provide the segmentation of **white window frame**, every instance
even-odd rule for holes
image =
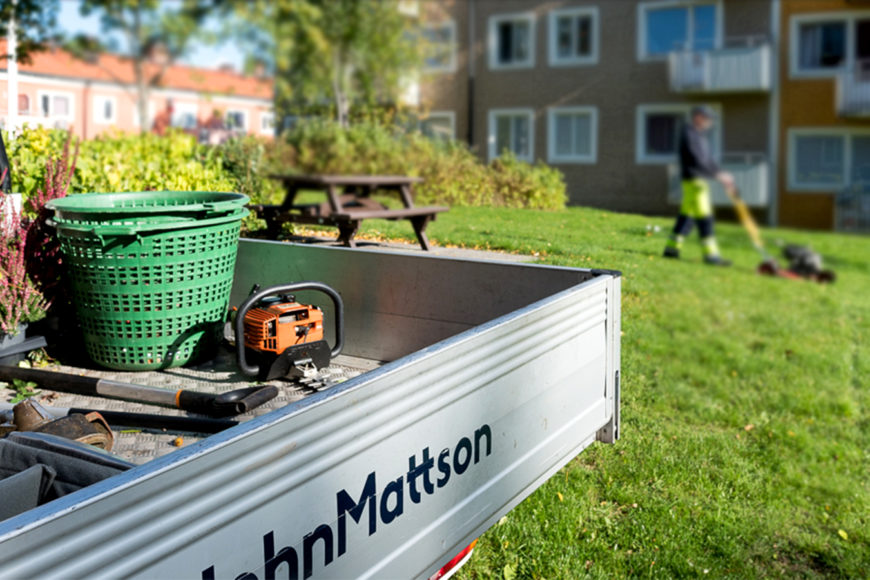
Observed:
[[[528,156],[523,156],[515,155],[518,160],[525,161],[531,163],[536,159],[534,154],[535,144],[535,111],[531,108],[501,108],[499,109],[491,109],[488,113],[488,135],[487,139],[488,147],[488,157],[490,161],[498,158],[501,152],[496,150],[497,142],[496,136],[497,124],[497,117],[506,115],[513,116],[526,116],[529,121],[529,152]]]
[[[38,116],[42,117],[43,113],[42,106],[42,101],[44,96],[49,96],[49,115],[45,118],[60,120],[73,121],[75,117],[75,96],[73,92],[52,90],[37,90],[37,106]],[[68,98],[69,106],[67,115],[63,116],[56,115],[53,109],[53,97],[60,96]]]
[[[598,64],[599,60],[600,34],[599,11],[597,6],[556,9],[550,11],[548,25],[548,64],[552,67],[581,66],[589,66]],[[586,56],[558,57],[558,20],[563,17],[590,17],[592,38],[590,54]]]
[[[111,95],[95,95],[93,99],[93,116],[95,124],[106,125],[113,125],[117,123],[117,110],[118,102],[116,97]],[[105,109],[105,103],[111,103],[111,109],[112,115],[108,119],[103,116]]]
[[[829,12],[793,15],[790,20],[789,37],[789,64],[790,78],[821,79],[834,77],[846,71],[854,69],[855,63],[855,45],[856,41],[855,22],[859,19],[870,19],[870,11],[843,11],[841,12]],[[800,45],[799,31],[802,24],[826,23],[827,22],[844,22],[847,28],[846,33],[846,57],[844,65],[836,68],[816,69],[800,69]]]
[[[435,118],[441,118],[449,120],[450,130],[449,140],[454,140],[456,135],[456,115],[454,111],[444,110],[438,111],[430,111],[425,118],[419,120],[421,133],[422,131],[422,122]]]
[[[261,111],[259,116],[260,120],[259,132],[262,134],[266,134],[270,135],[275,133],[275,117],[273,112],[267,111]],[[271,119],[271,127],[265,127],[264,123],[267,119]]]
[[[569,163],[580,164],[593,164],[597,162],[598,140],[598,108],[593,106],[568,106],[564,107],[548,107],[548,162],[554,164],[565,164]],[[590,118],[590,155],[557,155],[556,150],[556,116],[560,114],[588,114]]]
[[[682,113],[689,123],[692,108],[701,103],[666,103],[664,104],[645,104],[637,106],[636,115],[635,142],[636,148],[636,163],[640,165],[663,165],[678,162],[678,154],[660,155],[648,155],[645,150],[646,140],[646,118],[647,114],[666,113]],[[712,109],[717,117],[716,122],[717,130],[711,143],[712,155],[717,160],[721,158],[724,127],[721,104],[717,103],[703,103]]]
[[[534,68],[536,60],[536,16],[534,12],[516,12],[489,16],[487,45],[489,69],[494,70],[512,70]],[[519,22],[526,20],[529,24],[529,54],[526,60],[504,64],[498,61],[498,28],[500,24],[507,22]]]
[[[637,7],[637,61],[660,61],[667,60],[669,53],[652,55],[647,53],[646,19],[649,12],[665,8],[690,8],[694,6],[711,5],[715,6],[716,22],[716,27],[713,51],[722,48],[724,33],[724,13],[722,0],[658,0],[639,3]],[[688,38],[692,38],[693,34],[691,17],[688,24],[690,28]]]
[[[249,130],[249,116],[247,110],[239,109],[232,109],[228,108],[224,113],[224,117],[225,121],[224,123],[225,127],[229,129],[229,127],[226,121],[229,117],[229,115],[237,113],[241,115],[242,119],[242,126],[240,127],[241,131],[246,132]],[[240,128],[234,128],[231,130],[236,130]]]
[[[788,130],[787,140],[788,148],[787,187],[790,192],[801,193],[810,192],[815,193],[829,191],[837,191],[851,185],[852,165],[853,164],[851,139],[856,136],[870,136],[870,128],[809,127],[811,128],[792,128]],[[837,186],[825,183],[800,183],[797,178],[797,153],[796,142],[799,137],[813,137],[811,136],[840,137],[844,140],[843,182]]]
[[[426,73],[448,73],[457,71],[457,30],[456,21],[449,19],[438,23],[428,23],[423,26],[424,29],[433,29],[446,28],[449,32],[449,43],[450,57],[447,64],[440,66],[429,66],[424,63],[423,70]]]
[[[173,118],[169,124],[173,127],[177,127],[174,123],[174,118],[183,114],[184,113],[192,113],[194,117],[198,122],[198,107],[197,103],[187,102],[173,102]]]

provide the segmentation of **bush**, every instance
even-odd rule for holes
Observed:
[[[217,148],[199,145],[194,137],[180,132],[171,132],[168,136],[112,134],[81,142],[78,159],[69,189],[70,193],[162,190],[193,191],[234,191],[238,188],[233,175],[224,169],[222,156]],[[25,128],[14,141],[9,142],[8,152],[12,169],[12,188],[28,199],[45,183],[46,159],[59,157],[69,136],[68,131],[42,128]]]
[[[418,132],[406,132],[399,127],[362,123],[343,130],[333,122],[311,121],[300,125],[285,135],[293,151],[286,153],[282,166],[304,173],[369,174],[400,174],[423,177],[424,182],[415,189],[419,203],[435,203],[456,206],[498,206],[540,209],[560,209],[566,204],[565,184],[560,172],[541,163],[532,165],[507,156],[488,165],[483,164],[471,150],[462,143],[437,141],[423,136]]]
[[[156,190],[201,191],[236,191],[247,194],[255,203],[278,203],[283,195],[280,185],[266,176],[273,173],[398,174],[422,177],[425,181],[414,189],[419,203],[455,206],[496,206],[537,209],[560,209],[566,202],[565,186],[560,172],[541,163],[531,165],[507,155],[486,165],[463,143],[437,141],[396,125],[362,122],[345,130],[328,121],[311,121],[299,125],[283,139],[268,141],[254,137],[234,138],[219,146],[199,145],[194,137],[180,132],[171,132],[166,136],[113,134],[81,142],[78,160],[69,189],[70,193]],[[66,130],[25,129],[9,147],[9,156],[13,166],[13,189],[28,198],[45,182],[45,159],[60,155],[68,138]]]

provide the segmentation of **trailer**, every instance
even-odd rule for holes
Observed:
[[[619,272],[452,259],[384,252],[241,240],[231,302],[238,305],[254,284],[270,285],[314,279],[336,288],[345,302],[345,355],[378,362],[376,368],[0,523],[0,578],[245,578],[428,578],[586,447],[595,442],[612,443],[619,438],[620,280]]]

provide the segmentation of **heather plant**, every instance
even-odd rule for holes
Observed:
[[[71,151],[72,137],[70,133],[58,155],[49,157],[45,162],[44,181],[28,199],[25,205],[25,212],[30,218],[24,227],[25,249],[25,262],[27,270],[49,304],[57,303],[62,292],[63,276],[61,250],[53,229],[47,223],[53,212],[45,206],[51,200],[67,196],[75,172],[80,143],[76,141],[75,148]]]
[[[0,332],[11,335],[17,334],[20,325],[38,320],[45,316],[47,305],[43,296],[35,283],[28,274],[26,264],[26,226],[20,212],[13,206],[11,196],[0,193],[0,214],[3,218],[0,228],[0,275],[4,283],[0,286]]]

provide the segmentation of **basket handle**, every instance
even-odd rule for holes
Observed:
[[[107,225],[96,226],[90,225],[58,223],[54,220],[48,220],[48,225],[62,231],[62,230],[95,236],[105,245],[104,236],[135,236],[141,240],[141,234],[145,233],[165,231],[195,227],[205,227],[244,218],[249,210],[242,208],[234,214],[214,218],[182,221],[157,224],[150,224],[137,226]]]

